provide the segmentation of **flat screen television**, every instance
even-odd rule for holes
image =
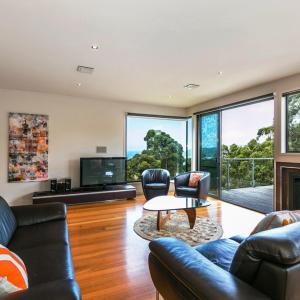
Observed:
[[[87,187],[111,185],[122,184],[126,183],[126,157],[98,157],[94,158],[80,158],[80,187]]]

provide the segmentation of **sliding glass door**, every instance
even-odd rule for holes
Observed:
[[[210,194],[215,196],[222,200],[241,206],[265,213],[270,213],[273,209],[273,183],[274,169],[273,148],[274,128],[273,124],[274,112],[274,104],[273,95],[269,95],[265,97],[233,106],[221,107],[208,113],[202,113],[198,115],[198,169],[202,171],[207,171],[211,173],[211,185]]]
[[[199,161],[198,159],[199,166],[198,166],[201,171],[205,171],[210,172],[211,176],[210,194],[214,195],[219,198],[220,183],[220,144],[220,112],[214,112],[199,116],[199,141]]]

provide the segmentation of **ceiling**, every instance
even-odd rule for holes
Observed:
[[[0,0],[0,88],[9,88],[45,92],[100,99],[146,103],[179,107],[188,107],[201,102],[251,86],[300,72],[300,34],[299,1],[265,0],[242,1],[238,0],[181,0],[47,0]],[[77,64],[96,68],[92,75],[76,73]],[[199,88],[190,90],[182,87],[189,83],[201,84]],[[91,50],[91,44],[99,44],[99,50]]]

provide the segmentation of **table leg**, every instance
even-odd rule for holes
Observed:
[[[160,211],[158,211],[157,216],[157,229],[158,231],[161,229],[162,223],[161,225],[162,217],[162,212]]]
[[[166,221],[170,219],[171,213],[172,212],[168,211],[166,212],[166,216],[167,217],[163,218],[162,211],[158,211],[157,216],[157,229],[158,231],[161,230],[162,226],[166,223]]]
[[[193,228],[195,224],[196,218],[196,209],[194,208],[192,209],[184,209],[184,210],[186,213],[188,217],[190,228],[190,229],[194,229]]]

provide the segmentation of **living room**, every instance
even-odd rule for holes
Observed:
[[[300,163],[300,61],[298,53],[299,19],[297,15],[300,4],[275,1],[272,5],[255,1],[249,3],[208,1],[145,3],[135,0],[125,1],[48,1],[41,3],[32,0],[22,3],[4,0],[0,6],[1,41],[0,98],[0,189],[1,204],[0,239],[3,261],[0,271],[0,299],[227,299],[298,299],[299,290],[296,280],[300,274],[299,193]]]

